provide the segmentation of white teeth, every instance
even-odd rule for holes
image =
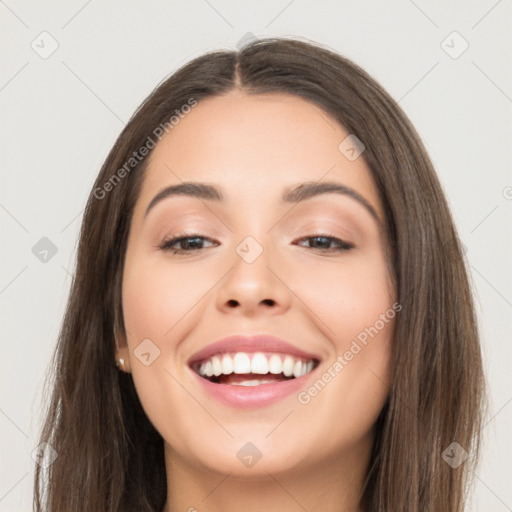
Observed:
[[[276,354],[274,354],[270,357],[269,364],[269,369],[270,373],[274,374],[278,374],[282,373],[282,362],[280,356]]]
[[[213,375],[218,376],[222,374],[223,372],[223,366],[219,357],[213,356],[212,361]]]
[[[286,377],[296,378],[304,375],[312,370],[314,366],[314,360],[304,361],[291,355],[275,354],[268,356],[261,352],[250,354],[242,352],[232,354],[218,354],[202,362],[197,371],[201,376],[206,377],[235,374],[248,374],[250,373],[263,375],[271,373],[275,375],[282,374]],[[252,382],[264,383],[270,381],[253,380],[251,381],[242,381],[249,384],[237,384],[250,386]]]
[[[251,361],[249,357],[246,353],[237,353],[233,359],[234,363],[234,374],[245,374],[251,372]]]
[[[254,380],[248,380],[242,381],[237,383],[233,382],[232,385],[248,386],[257,386],[261,384],[276,382],[272,380],[262,380],[256,379]]]
[[[258,374],[267,374],[269,370],[269,365],[267,359],[263,353],[254,353],[251,363],[251,372]]]
[[[294,361],[294,359],[290,356],[286,356],[283,363],[283,372],[286,377],[289,377],[293,375]]]
[[[205,375],[209,377],[211,377],[213,374],[213,366],[211,361],[207,361],[205,367]]]
[[[293,373],[295,378],[305,375],[305,374],[310,372],[313,367],[313,361],[306,362],[298,361],[294,364],[294,368]]]
[[[233,360],[230,356],[226,354],[226,355],[223,356],[222,361],[223,374],[228,375],[232,373],[234,369]]]

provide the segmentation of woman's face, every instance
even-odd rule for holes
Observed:
[[[244,476],[310,468],[320,463],[334,468],[339,462],[366,465],[372,439],[371,429],[387,398],[395,298],[386,261],[382,235],[383,209],[370,173],[348,133],[323,110],[309,102],[287,94],[248,95],[235,90],[224,96],[201,100],[154,148],[131,224],[124,270],[122,299],[126,336],[118,336],[119,356],[125,359],[124,371],[130,371],[147,416],[165,440],[167,462]],[[161,194],[164,189],[188,182],[217,188],[214,194]],[[310,186],[333,186],[301,197],[291,192],[304,183]],[[234,342],[207,350],[215,342],[234,335],[244,336],[245,344]],[[274,336],[290,344],[262,344],[256,335]],[[222,372],[216,384],[198,374],[202,363],[203,372]],[[168,243],[172,238],[189,236],[180,242]]]

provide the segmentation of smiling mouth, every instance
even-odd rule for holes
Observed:
[[[291,355],[279,353],[258,352],[254,353],[238,352],[219,354],[194,363],[191,367],[199,376],[213,383],[217,384],[247,386],[256,386],[296,379],[308,374],[316,368],[320,362],[316,359],[305,359]]]

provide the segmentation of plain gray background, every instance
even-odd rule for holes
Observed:
[[[164,77],[189,60],[211,49],[234,48],[248,32],[258,37],[273,35],[299,37],[322,43],[355,61],[377,79],[401,105],[423,138],[444,187],[464,245],[477,300],[491,401],[482,462],[476,474],[475,494],[467,510],[502,512],[512,510],[511,463],[512,394],[510,372],[512,346],[511,219],[512,204],[511,145],[511,0],[453,1],[397,0],[382,2],[279,0],[251,1],[215,0],[126,2],[118,1],[20,2],[0,1],[0,29],[3,45],[0,91],[2,114],[1,190],[0,195],[1,257],[0,294],[1,313],[0,404],[0,512],[31,511],[33,468],[32,451],[36,449],[43,377],[62,319],[74,265],[75,249],[83,209],[94,179],[113,142],[138,105]],[[43,262],[37,249],[43,236],[51,240],[57,252],[49,252]]]

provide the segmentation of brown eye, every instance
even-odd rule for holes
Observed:
[[[354,248],[354,245],[348,242],[346,242],[338,238],[326,235],[315,235],[317,236],[303,238],[301,241],[314,241],[310,246],[311,248],[326,252],[336,252],[347,251]],[[334,247],[331,245],[334,244]]]
[[[211,239],[195,234],[190,234],[186,236],[177,236],[170,239],[166,240],[159,246],[161,250],[168,251],[175,253],[186,253],[195,252],[205,248],[203,246],[204,242],[214,243]]]

